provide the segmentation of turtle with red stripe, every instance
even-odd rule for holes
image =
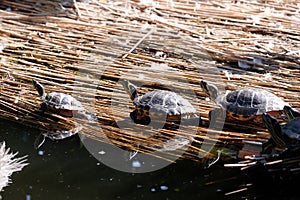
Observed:
[[[96,121],[96,117],[94,113],[88,112],[82,105],[79,101],[70,95],[64,93],[56,92],[46,93],[44,88],[42,84],[35,80],[31,80],[34,86],[40,96],[42,101],[41,108],[42,114],[47,110],[65,117],[72,117],[76,114],[82,116],[90,121]],[[44,142],[46,137],[55,140],[59,140],[67,138],[72,136],[78,133],[82,128],[80,124],[75,123],[75,125],[72,129],[66,130],[59,129],[57,130],[50,130],[46,132],[41,134],[38,138],[35,143],[36,148],[39,148]]]
[[[66,117],[71,117],[76,113],[86,118],[91,121],[96,121],[95,117],[96,118],[94,114],[87,111],[82,105],[79,101],[70,95],[64,93],[58,92],[56,92],[46,93],[44,88],[41,83],[35,80],[32,80],[33,84],[35,88],[38,92],[43,102],[41,106],[42,111],[50,110],[51,111]]]
[[[193,107],[191,103],[178,94],[174,92],[166,90],[155,90],[147,93],[141,96],[138,95],[137,87],[129,81],[123,80],[119,82],[123,85],[125,90],[130,96],[130,98],[135,106],[135,110],[130,113],[130,117],[134,120],[134,122],[142,124],[147,125],[151,122],[151,118],[163,119],[165,116],[168,121],[173,122],[177,122],[181,120],[181,118],[186,119],[195,119],[200,120],[200,116],[197,114],[197,110]]]
[[[272,93],[266,90],[258,88],[251,87],[247,87],[243,88],[233,91],[226,91],[226,93],[220,94],[218,89],[215,85],[202,80],[200,84],[205,93],[220,106],[219,110],[226,111],[226,117],[232,120],[247,121],[253,120],[255,122],[262,123],[262,114],[267,113],[275,117],[279,117],[283,114],[283,110],[284,106],[291,106],[279,97]]]

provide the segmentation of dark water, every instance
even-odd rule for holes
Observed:
[[[216,165],[211,168],[204,170],[199,163],[183,160],[177,162],[157,171],[141,174],[126,173],[118,171],[106,166],[93,157],[81,144],[79,137],[77,136],[58,142],[54,142],[47,140],[38,153],[33,147],[34,141],[40,131],[4,120],[0,120],[1,131],[0,136],[0,141],[4,140],[11,149],[19,152],[19,156],[28,155],[28,162],[31,164],[27,166],[20,172],[12,175],[13,183],[1,193],[2,199],[13,200],[61,200],[70,199],[74,200],[99,199],[103,200],[116,199],[159,199],[169,200],[176,199],[277,199],[299,199],[299,191],[292,186],[298,186],[300,182],[296,182],[291,186],[286,186],[282,191],[283,186],[268,180],[258,183],[252,183],[252,178],[235,169],[223,169],[222,164]],[[247,190],[231,195],[224,195],[225,193],[244,188],[246,184]],[[39,155],[42,151],[44,155]],[[261,173],[256,175],[260,177]]]

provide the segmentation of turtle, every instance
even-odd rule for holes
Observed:
[[[38,92],[43,102],[41,105],[41,112],[44,113],[47,109],[62,116],[67,117],[72,117],[75,112],[91,121],[95,121],[96,117],[94,114],[87,111],[85,109],[80,102],[70,95],[62,93],[56,92],[46,93],[43,86],[37,80],[32,80],[33,84],[35,88]],[[53,128],[52,128],[46,132],[42,133],[36,140],[34,145],[37,150],[45,142],[45,138],[49,138],[53,140],[59,140],[67,138],[72,136],[78,133],[82,128],[80,124],[76,123],[72,129],[64,129],[57,127],[59,124],[57,121],[57,124],[52,124]]]
[[[59,114],[66,117],[72,117],[75,112],[91,121],[95,121],[96,119],[95,114],[91,113],[86,110],[85,109],[79,101],[70,95],[64,93],[56,92],[46,93],[43,86],[38,81],[34,80],[32,80],[33,84],[35,88],[38,92],[43,102],[41,105],[41,111],[43,112],[47,110],[51,110],[51,111]]]
[[[138,94],[137,87],[129,81],[125,80],[119,81],[123,86],[125,90],[130,96],[130,98],[135,106],[135,110],[130,113],[131,119],[136,123],[147,125],[150,124],[152,117],[157,118],[161,120],[163,116],[166,116],[167,121],[173,122],[177,122],[183,119],[194,119],[201,120],[200,116],[197,115],[197,111],[188,100],[185,99],[181,96],[176,93],[171,91],[158,89],[148,92],[140,97]]]
[[[271,135],[271,139],[275,144],[276,147],[287,150],[298,150],[300,146],[300,117],[293,118],[287,123],[282,127],[280,125],[277,119],[271,115],[263,113],[262,118],[265,125],[269,131]],[[284,111],[286,115],[291,117],[293,112],[296,112],[290,107],[285,105],[284,110]]]
[[[257,123],[262,123],[262,114],[267,113],[275,117],[279,117],[283,114],[283,110],[284,106],[291,106],[279,97],[272,93],[266,90],[258,88],[252,87],[247,87],[232,91],[227,91],[223,94],[219,94],[218,88],[214,85],[202,80],[200,85],[204,92],[220,106],[220,108],[214,109],[217,111],[221,109],[222,111],[226,111],[226,115],[229,119],[243,121],[250,121],[252,120]],[[212,114],[210,110],[209,116],[211,117]]]

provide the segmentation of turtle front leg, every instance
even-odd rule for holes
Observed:
[[[226,117],[226,111],[224,109],[220,108],[216,108],[216,109],[209,111],[209,119],[210,123],[214,123],[218,121],[221,122],[223,122],[224,124]]]
[[[223,130],[224,125],[226,117],[226,111],[224,109],[218,108],[219,109],[215,109],[209,112],[209,128],[213,130],[219,131]],[[215,133],[211,133],[209,134],[213,134]]]
[[[47,110],[47,106],[46,103],[41,103],[40,106],[41,107],[33,112],[37,115],[38,118],[42,119],[44,115],[46,110]]]
[[[47,104],[45,103],[41,103],[40,108],[40,110],[39,110],[41,114],[45,114],[44,113],[47,109]]]

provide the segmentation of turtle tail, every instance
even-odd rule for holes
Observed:
[[[121,80],[120,82],[123,86],[126,92],[130,95],[130,99],[133,101],[134,99],[138,97],[137,87],[133,84],[130,82],[126,80]]]

